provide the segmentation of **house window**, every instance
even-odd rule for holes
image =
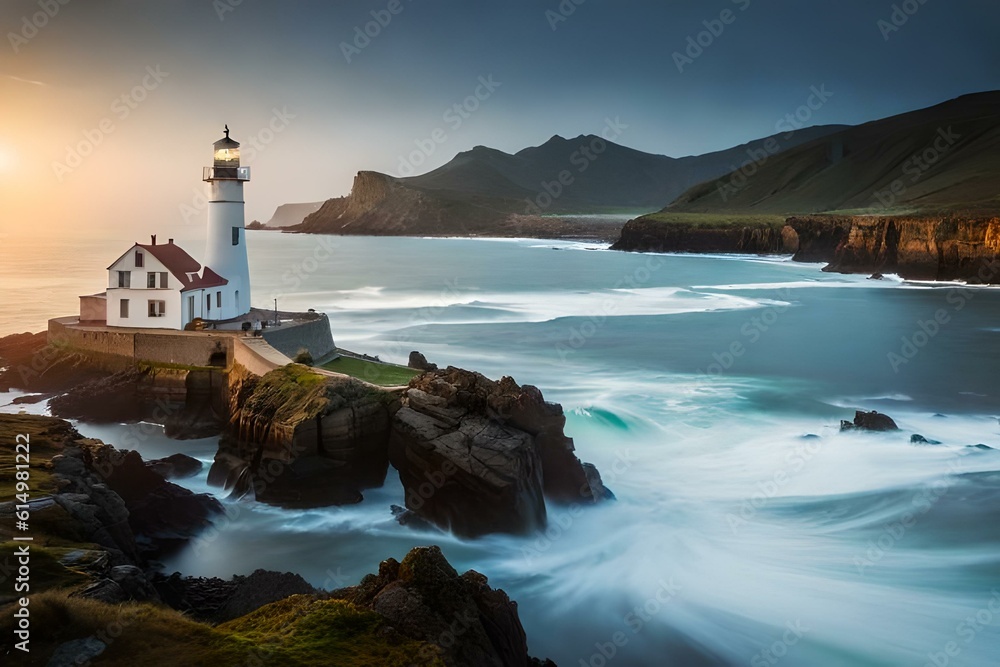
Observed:
[[[235,290],[235,306],[237,310],[238,313],[239,309],[239,290]]]
[[[206,297],[206,313],[210,312],[212,303],[211,294],[207,294]]]
[[[155,288],[156,284],[157,274],[154,272],[147,272],[147,288]]]
[[[232,227],[232,245],[239,245],[240,235],[240,227]]]
[[[118,288],[130,288],[130,278],[131,272],[127,271],[117,271],[118,283]]]
[[[129,299],[120,299],[120,318],[124,319],[128,319],[129,315]]]
[[[149,317],[163,317],[165,314],[165,301],[159,300],[148,300],[148,313]]]
[[[161,272],[159,275],[159,287],[162,289],[168,289],[168,272]]]
[[[187,319],[189,322],[195,318],[195,296],[189,294],[187,304],[188,302],[188,315]]]
[[[140,251],[135,251],[135,266],[138,268],[142,268],[144,265],[144,254]]]
[[[222,306],[222,293],[223,292],[219,291],[216,294],[216,306],[219,308],[223,307]]]

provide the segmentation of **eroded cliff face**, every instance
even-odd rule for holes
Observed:
[[[895,273],[904,278],[919,280],[963,280],[973,283],[1000,284],[1000,217],[944,217],[932,218],[886,217],[811,216],[791,218],[787,222],[799,235],[799,250],[795,257],[796,261],[828,261],[826,270],[848,273]]]
[[[627,223],[622,230],[619,240],[612,246],[613,250],[645,252],[735,253],[756,254],[770,254],[791,253],[797,250],[797,236],[790,227],[780,228],[765,224],[743,225],[696,226],[658,222],[654,220],[640,218]]]
[[[361,490],[382,486],[388,469],[388,441],[392,414],[399,408],[396,395],[350,378],[335,378],[319,375],[300,365],[288,365],[259,378],[238,365],[230,372],[230,394],[229,423],[209,478],[209,482],[240,494],[253,491],[259,500],[287,506],[314,506],[357,503],[362,500]]]

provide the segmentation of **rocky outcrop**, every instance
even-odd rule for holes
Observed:
[[[191,477],[198,474],[202,470],[203,466],[202,462],[189,456],[182,454],[176,454],[160,459],[148,461],[144,464],[155,473],[168,480],[173,479],[182,479]]]
[[[402,396],[402,407],[394,417],[389,457],[405,487],[407,508],[438,526],[468,537],[494,532],[526,533],[546,526],[545,496],[557,502],[598,502],[610,496],[593,467],[589,472],[574,454],[573,441],[562,432],[566,420],[560,405],[546,403],[538,389],[531,386],[519,387],[510,377],[494,382],[479,374],[452,367],[416,377]]]
[[[152,576],[152,584],[164,603],[199,620],[217,623],[228,621],[248,614],[268,604],[296,595],[313,595],[319,592],[297,574],[258,570],[247,576],[234,576],[230,579],[194,577],[184,577],[176,572],[169,576],[159,574]]]
[[[237,366],[230,374],[230,422],[209,477],[209,482],[241,493],[252,489],[258,500],[285,506],[317,506],[361,502],[363,489],[382,486],[388,469],[388,444],[391,416],[399,406],[395,395],[351,378],[323,376],[302,365],[290,365],[258,377]]]
[[[79,455],[87,474],[79,476],[65,475],[68,465],[75,471],[79,468],[63,460],[55,468],[56,472],[63,472],[67,491],[72,494],[85,495],[88,489],[99,488],[108,490],[121,499],[127,509],[128,526],[135,537],[139,554],[147,558],[158,558],[182,546],[193,536],[211,524],[213,516],[222,512],[221,505],[210,496],[194,494],[188,490],[169,482],[145,465],[140,455],[136,451],[119,450],[98,441],[80,443]],[[76,454],[75,448],[67,451],[67,456]]]
[[[374,611],[404,636],[428,643],[427,654],[419,657],[429,661],[437,651],[446,665],[457,667],[472,665],[479,667],[533,667],[554,664],[533,659],[528,655],[526,636],[517,612],[517,605],[503,591],[490,588],[486,577],[472,570],[460,576],[437,546],[413,549],[401,562],[391,559],[381,562],[378,574],[366,576],[358,586],[333,592],[331,596]]]
[[[434,371],[438,370],[438,366],[435,364],[429,363],[425,356],[418,351],[411,351],[408,358],[408,367],[414,369],[424,371]]]
[[[271,218],[263,225],[264,228],[273,229],[291,226],[299,224],[303,221],[305,217],[315,212],[321,207],[323,202],[317,202],[313,203],[291,203],[278,206]]]
[[[874,411],[867,412],[863,411],[857,411],[853,423],[842,419],[841,426],[841,431],[847,431],[858,430],[876,432],[886,432],[900,430],[892,418],[884,414]]]
[[[919,280],[963,280],[974,283],[1000,284],[1000,218],[984,216],[955,216],[913,218],[882,216],[849,217],[817,216],[789,218],[788,223],[799,235],[799,250],[794,257],[798,261],[829,261],[826,270],[847,273],[895,273],[904,278]]]
[[[612,246],[613,250],[645,252],[729,253],[752,254],[775,254],[795,252],[798,248],[796,234],[791,228],[771,225],[765,223],[753,224],[740,224],[737,217],[733,223],[713,225],[694,225],[659,221],[652,218],[640,218],[626,223],[617,242]]]

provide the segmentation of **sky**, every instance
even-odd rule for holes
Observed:
[[[869,0],[678,0],[673,2],[628,0],[375,0],[371,1],[159,0],[3,0],[0,13],[0,237],[74,230],[146,238],[150,233],[196,238],[206,220],[200,169],[211,164],[211,147],[228,124],[254,174],[246,188],[247,220],[267,220],[280,203],[323,200],[348,193],[357,170],[374,170],[396,175],[425,172],[480,144],[513,152],[553,137],[599,133],[609,118],[626,127],[618,142],[643,151],[679,157],[722,149],[775,133],[779,121],[808,102],[814,88],[827,93],[803,124],[860,123],[942,102],[963,94],[1000,88],[1000,5],[993,0],[908,0],[896,4]]]

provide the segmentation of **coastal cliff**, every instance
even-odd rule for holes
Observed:
[[[797,234],[800,243],[795,261],[829,261],[825,270],[846,273],[895,273],[906,279],[923,280],[962,280],[974,283],[1000,284],[1000,218],[985,216],[955,216],[934,217],[814,216],[789,218],[788,224]]]
[[[626,222],[619,238],[611,249],[624,251],[643,252],[726,253],[755,254],[772,254],[791,253],[797,250],[797,236],[791,228],[770,222],[724,222],[712,223],[662,222],[653,215]]]

